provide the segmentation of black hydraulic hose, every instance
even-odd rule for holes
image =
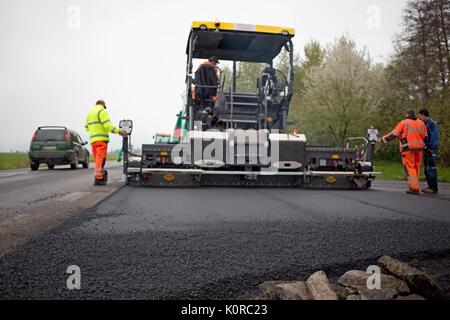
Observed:
[[[352,162],[351,162],[346,150],[344,143],[339,138],[334,131],[331,125],[330,124],[329,128],[331,132],[336,140],[340,148],[341,147],[343,150],[343,152],[345,156],[347,161],[351,166],[351,167],[356,174],[356,169]]]
[[[138,155],[131,152],[127,150],[122,150],[123,152],[128,154],[129,155],[136,157],[142,158],[144,156],[142,155]]]

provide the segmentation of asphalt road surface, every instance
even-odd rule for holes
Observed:
[[[437,259],[450,256],[450,185],[443,185],[441,196],[409,196],[404,193],[405,182],[376,182],[374,189],[366,192],[277,189],[244,189],[222,188],[187,189],[156,189],[129,187],[120,187],[120,169],[110,170],[111,184],[105,190],[90,186],[92,172],[63,170],[33,173],[27,171],[0,175],[1,208],[0,223],[0,241],[5,244],[0,259],[0,298],[60,299],[84,298],[115,299],[232,299],[251,293],[261,283],[268,280],[289,280],[304,279],[313,271],[324,270],[332,280],[352,268],[365,268],[376,261],[379,256],[387,254],[405,260]],[[66,288],[67,268],[72,265],[79,266],[81,271],[81,290],[70,290]],[[16,234],[28,229],[35,229],[18,240],[13,241]],[[68,214],[63,214],[75,203],[79,204]]]
[[[101,188],[93,187],[93,169],[81,169],[80,165],[77,170],[71,170],[69,166],[57,166],[55,170],[48,170],[43,164],[37,173],[28,169],[0,171],[0,257],[13,248],[65,221],[68,217],[82,210],[93,206],[117,190],[121,185],[121,168],[117,162],[106,164],[111,176],[109,185]]]

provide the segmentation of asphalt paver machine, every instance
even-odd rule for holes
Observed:
[[[159,187],[198,187],[205,186],[248,187],[279,187],[364,190],[369,189],[377,173],[373,172],[373,156],[378,133],[376,129],[369,129],[366,136],[340,143],[338,148],[308,147],[306,135],[288,131],[289,108],[293,94],[294,68],[294,51],[292,39],[295,35],[295,30],[289,28],[215,22],[193,22],[187,43],[186,88],[183,110],[179,114],[173,140],[179,143],[158,143],[142,145],[142,155],[135,155],[130,152],[128,138],[124,138],[124,176],[126,184]],[[239,92],[237,64],[243,62],[263,65],[255,80],[253,92]],[[227,83],[226,73],[209,63],[204,63],[194,69],[194,61],[205,61],[216,56],[222,64],[230,64]],[[284,72],[274,68],[275,61],[282,52],[288,56],[288,62]],[[120,126],[131,133],[132,121],[122,121]],[[362,143],[354,143],[357,139]]]

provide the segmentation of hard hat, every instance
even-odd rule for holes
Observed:
[[[405,115],[407,118],[411,119],[415,119],[417,118],[416,113],[413,109],[408,109],[410,110],[406,110]]]
[[[213,56],[209,58],[209,61],[212,62],[217,62],[215,63],[220,64],[219,60],[217,56]]]
[[[106,109],[106,105],[104,100],[98,100],[96,103],[96,105],[101,105],[105,107]]]

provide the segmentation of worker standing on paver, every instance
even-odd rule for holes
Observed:
[[[85,126],[90,135],[90,141],[95,162],[94,181],[94,185],[105,185],[107,181],[107,173],[104,169],[107,155],[107,151],[109,140],[109,132],[116,134],[119,134],[124,137],[128,136],[126,132],[114,126],[110,120],[109,114],[106,110],[106,105],[103,100],[99,100],[93,108],[88,113]]]
[[[427,128],[428,138],[424,158],[425,175],[427,180],[428,188],[421,191],[424,193],[430,194],[434,194],[438,193],[438,183],[437,160],[438,147],[439,141],[439,137],[438,126],[436,122],[431,119],[429,113],[428,109],[423,109],[419,111],[419,117],[425,124]]]
[[[384,144],[399,138],[400,144],[400,149],[403,164],[408,175],[409,189],[407,192],[409,194],[420,195],[420,183],[419,179],[420,167],[423,156],[423,151],[425,148],[428,136],[425,124],[422,120],[418,119],[414,110],[409,110],[405,112],[405,120],[400,121],[394,130],[389,134],[378,140],[378,142]]]

